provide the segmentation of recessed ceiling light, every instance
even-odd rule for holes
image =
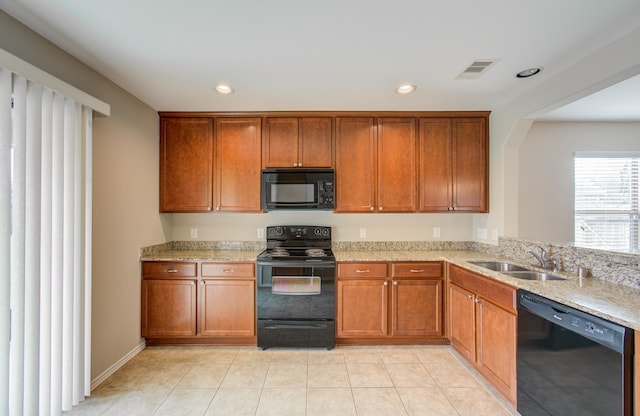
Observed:
[[[410,84],[403,84],[396,88],[395,92],[398,94],[409,94],[415,91],[418,88],[414,85]]]
[[[215,88],[216,92],[220,93],[218,94],[228,95],[234,93],[234,89],[229,86],[225,84],[218,84]]]
[[[534,68],[529,68],[521,71],[516,74],[517,79],[518,78],[527,78],[537,74],[543,69],[540,67],[532,67]]]

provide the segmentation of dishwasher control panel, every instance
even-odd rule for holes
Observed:
[[[624,349],[624,335],[627,329],[622,326],[540,296],[523,290],[518,291],[519,308],[523,308],[536,315],[559,326],[607,347],[620,352]]]

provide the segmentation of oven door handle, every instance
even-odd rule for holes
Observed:
[[[262,328],[267,329],[273,330],[278,329],[305,329],[320,330],[327,329],[327,324],[296,324],[292,325],[284,324],[273,324],[271,325],[267,325]]]

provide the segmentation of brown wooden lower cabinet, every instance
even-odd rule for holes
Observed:
[[[255,263],[179,262],[159,262],[142,262],[142,274],[141,331],[148,345],[195,344],[256,344],[255,313]]]
[[[635,387],[635,398],[634,396],[635,415],[640,415],[640,331],[635,331],[635,367],[634,371],[635,377],[634,383]]]
[[[179,337],[196,335],[196,281],[190,279],[186,280],[172,279],[159,279],[157,280],[143,280],[142,285],[142,335],[149,337]]]
[[[477,368],[479,372],[501,392],[515,406],[517,396],[516,385],[517,307],[516,288],[497,282],[454,265],[449,265],[448,304],[449,339],[454,348]]]
[[[255,282],[251,280],[222,279],[214,280],[202,280],[200,334],[207,336],[251,337],[255,335]]]
[[[337,265],[337,317],[336,321],[338,343],[348,344],[439,343],[446,343],[443,330],[443,262],[404,262],[400,263],[378,262],[344,262]]]

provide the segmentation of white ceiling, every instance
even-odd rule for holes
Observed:
[[[296,0],[117,0],[102,1],[68,0],[0,0],[0,8],[78,58],[159,111],[340,110],[492,110],[640,26],[640,1],[636,0],[326,0],[319,2]],[[633,107],[629,117],[640,121],[640,80],[633,79],[547,115],[548,119],[593,118],[615,118]],[[499,60],[477,79],[461,80],[455,78],[469,65],[478,58]],[[545,68],[537,77],[516,80],[514,73],[536,65]],[[392,92],[403,81],[418,85],[416,93],[402,97]],[[228,82],[237,92],[229,97],[214,93],[215,83]]]

